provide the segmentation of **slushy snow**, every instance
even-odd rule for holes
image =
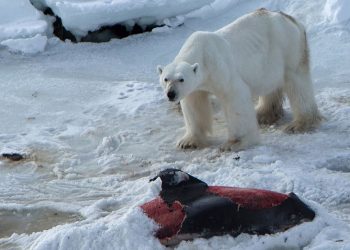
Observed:
[[[189,8],[195,1],[176,1],[179,5],[172,5],[173,1],[137,1],[171,11],[166,22],[174,24],[155,29],[151,32],[99,44],[63,42],[52,36],[51,22],[25,0],[8,1],[0,0],[0,85],[1,89],[0,124],[0,153],[18,152],[27,155],[26,160],[17,163],[0,158],[0,228],[6,224],[6,230],[0,230],[0,249],[165,249],[152,234],[158,226],[143,214],[138,206],[156,197],[160,190],[160,179],[149,184],[149,180],[164,168],[178,168],[201,179],[211,185],[221,185],[267,189],[283,193],[294,192],[315,210],[317,215],[314,221],[302,224],[278,234],[261,236],[242,234],[237,237],[223,236],[182,242],[175,249],[272,249],[276,248],[335,249],[350,249],[350,243],[350,118],[350,37],[348,1],[298,1],[294,0],[278,1],[198,1],[198,6]],[[158,64],[165,65],[172,60],[187,37],[196,30],[213,31],[260,7],[283,11],[294,16],[305,24],[309,38],[313,77],[317,103],[326,119],[314,133],[290,135],[284,134],[280,128],[292,119],[289,104],[285,104],[286,116],[275,126],[261,128],[262,144],[236,153],[220,153],[216,146],[196,151],[180,151],[175,148],[175,142],[183,133],[183,119],[176,105],[167,102],[159,85],[156,70]],[[89,9],[91,16],[77,17],[79,24],[75,29],[82,34],[92,27],[99,27],[103,18],[109,19],[108,5],[113,16],[118,2],[123,2],[125,8],[137,6],[136,1],[53,1],[46,0],[45,4],[56,4],[65,15],[74,21],[72,9]],[[220,108],[216,106],[216,118],[214,143],[219,144],[225,139],[225,124]],[[142,16],[152,16],[149,9],[145,8]],[[105,6],[100,8],[85,7],[94,4]],[[134,20],[135,16],[125,16],[125,20]]]

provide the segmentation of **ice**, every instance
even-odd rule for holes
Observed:
[[[34,54],[43,51],[45,47],[47,38],[46,37],[49,27],[48,23],[49,23],[42,13],[33,7],[28,0],[20,0],[12,1],[0,0],[0,44],[9,48],[10,51]]]
[[[350,19],[350,2],[346,0],[327,0],[324,9],[323,13],[327,20],[333,24],[348,22]]]
[[[199,8],[212,2],[214,0],[156,0],[150,1],[144,0],[140,1],[124,0],[112,0],[104,1],[92,0],[88,1],[82,0],[76,0],[72,1],[66,0],[62,0],[58,1],[54,0],[37,0],[34,2],[39,2],[42,6],[46,6],[52,9],[53,12],[62,19],[64,27],[78,37],[85,36],[88,31],[94,31],[103,26],[113,25],[119,23],[125,23],[129,26],[133,26],[134,23],[138,23],[141,27],[147,25],[159,22],[161,23],[164,19],[187,13],[191,11]]]
[[[46,8],[50,8],[56,16],[60,18],[65,29],[73,33],[78,40],[90,31],[95,31],[104,26],[119,24],[123,24],[130,30],[136,23],[143,28],[148,25],[153,25],[166,24],[170,26],[177,26],[183,23],[183,15],[199,8],[212,2],[214,0],[182,0],[172,1],[168,0],[146,1],[125,1],[116,0],[104,1],[92,0],[88,1],[80,0],[62,0],[58,1],[54,0],[21,0],[9,2],[5,0],[1,0],[0,3],[1,14],[0,19],[0,44],[8,48],[12,52],[27,54],[34,54],[44,50],[46,43],[42,37],[39,41],[39,35],[44,36],[52,36],[52,23],[55,19],[46,16],[42,13]]]
[[[47,37],[39,34],[38,34],[33,37],[29,38],[10,39],[0,42],[0,44],[5,46],[7,47],[9,51],[17,53],[31,54],[35,54],[44,51],[47,44]]]
[[[0,249],[165,249],[152,234],[157,226],[138,209],[139,205],[156,197],[160,190],[160,179],[149,184],[149,180],[164,168],[179,168],[201,179],[211,185],[221,185],[260,188],[286,193],[294,192],[317,211],[315,221],[297,226],[280,234],[260,236],[242,235],[237,237],[225,236],[182,242],[176,249],[262,249],[273,248],[346,249],[350,247],[350,198],[349,166],[350,158],[350,112],[350,36],[348,30],[347,1],[227,1],[219,0],[206,5],[192,12],[175,17],[166,17],[168,27],[158,28],[152,32],[99,44],[63,42],[50,37],[48,21],[25,0],[9,1],[0,1],[0,42],[33,39],[34,44],[48,36],[44,51],[31,55],[22,52],[10,53],[3,44],[0,50],[0,153],[17,153],[26,155],[25,160],[16,162],[0,158],[0,212],[5,216],[16,211],[5,236],[0,239]],[[175,142],[183,133],[183,118],[177,106],[168,102],[158,83],[157,64],[165,65],[172,60],[187,37],[196,30],[216,30],[244,14],[260,7],[282,10],[300,19],[306,26],[309,39],[316,99],[325,120],[319,129],[312,133],[289,135],[283,133],[280,128],[292,119],[290,108],[286,102],[286,117],[276,126],[261,129],[262,144],[236,153],[220,153],[216,148],[225,136],[225,123],[220,112],[215,114],[215,146],[201,150],[181,151],[176,149]],[[67,6],[82,5],[83,1],[70,1]],[[101,7],[117,1],[98,1]],[[93,0],[84,2],[87,7],[98,2]],[[169,12],[181,12],[175,5]],[[134,7],[143,1],[132,1]],[[59,5],[68,1],[54,1]],[[29,226],[27,231],[21,231],[25,226]]]

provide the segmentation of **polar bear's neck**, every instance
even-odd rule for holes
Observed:
[[[184,44],[184,45],[181,49],[178,55],[175,57],[174,62],[178,63],[181,62],[186,62],[190,64],[195,64],[193,63],[201,62],[203,57],[199,50],[195,44]]]

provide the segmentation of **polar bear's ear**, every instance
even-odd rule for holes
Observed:
[[[200,64],[196,63],[191,66],[193,70],[194,73],[197,73],[199,66],[199,65]]]
[[[163,71],[163,69],[161,65],[158,65],[157,67],[157,71],[159,75],[161,75]]]

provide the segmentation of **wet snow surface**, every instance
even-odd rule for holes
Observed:
[[[74,44],[49,37],[44,51],[35,55],[21,54],[6,46],[0,47],[0,120],[0,153],[19,153],[25,156],[24,161],[12,162],[1,157],[0,162],[0,249],[165,249],[151,234],[156,227],[138,208],[140,204],[155,197],[160,189],[160,180],[150,184],[148,180],[160,170],[169,167],[179,168],[213,185],[223,185],[262,188],[280,192],[293,192],[300,196],[318,212],[313,222],[303,224],[279,234],[263,236],[241,235],[236,238],[225,236],[182,242],[176,249],[270,249],[275,248],[350,249],[350,241],[350,32],[349,5],[346,1],[263,1],[219,1],[184,16],[185,24],[176,28],[157,28],[153,32],[100,44],[83,43]],[[288,114],[278,125],[261,129],[262,143],[254,148],[234,153],[219,153],[216,147],[193,151],[180,151],[175,148],[175,142],[183,133],[183,119],[176,106],[166,101],[157,81],[156,65],[170,62],[186,38],[195,30],[216,30],[240,16],[262,6],[284,11],[300,19],[307,27],[312,58],[312,68],[317,102],[326,121],[312,134],[285,135],[280,128],[292,118],[289,106],[285,105]],[[17,27],[18,22],[3,19],[0,28],[2,41],[10,39],[33,38],[37,35],[45,36],[42,30],[41,16],[35,12],[28,20],[34,19],[33,27],[25,22],[29,36],[16,36],[21,33],[3,33],[7,21]],[[225,135],[225,124],[219,111],[216,115],[215,143],[221,143]],[[19,42],[21,46],[33,52],[30,47]]]

